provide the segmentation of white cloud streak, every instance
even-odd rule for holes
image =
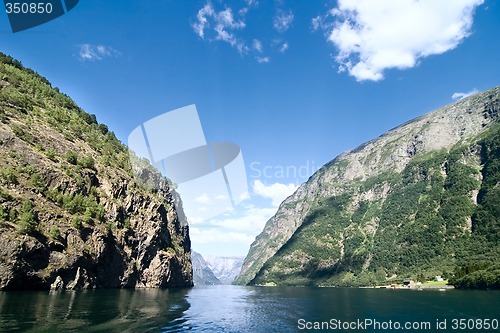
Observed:
[[[77,46],[79,50],[78,55],[79,59],[83,61],[96,61],[101,60],[107,57],[118,57],[121,53],[113,48],[109,46],[101,45],[81,44]]]
[[[479,92],[477,89],[473,89],[473,90],[466,92],[456,92],[452,95],[452,99],[454,100],[458,100],[466,98]]]
[[[327,40],[336,46],[338,50],[338,54],[335,59],[339,66],[339,72],[346,71],[358,81],[368,80],[375,81],[383,79],[383,71],[391,68],[404,69],[411,68],[417,65],[419,60],[428,56],[441,54],[457,47],[463,39],[469,36],[473,20],[473,14],[476,7],[482,4],[484,0],[456,0],[452,1],[436,0],[382,0],[378,1],[366,0],[339,0],[338,5],[322,17],[317,17],[312,20],[312,30],[323,29],[327,32]]]

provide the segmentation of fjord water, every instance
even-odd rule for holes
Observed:
[[[358,327],[346,330],[334,329],[330,331],[357,332],[441,332],[474,331],[470,329],[452,329],[452,320],[457,319],[500,319],[500,291],[488,291],[430,290],[424,291],[367,289],[327,288],[210,286],[199,286],[189,289],[151,290],[102,290],[67,292],[0,292],[0,332],[182,332],[186,331],[225,332],[284,332],[307,331],[305,326],[320,322],[338,320],[345,322],[369,319],[384,323],[392,322],[431,323],[431,329],[391,330],[385,327]],[[447,329],[437,330],[436,320],[442,323],[446,319]],[[481,330],[477,332],[499,330]]]

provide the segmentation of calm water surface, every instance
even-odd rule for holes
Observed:
[[[48,292],[0,292],[0,332],[182,332],[186,331],[203,332],[286,332],[307,331],[307,327],[313,328],[323,322],[321,329],[308,331],[358,332],[500,332],[500,327],[495,330],[471,330],[472,325],[483,319],[500,319],[500,291],[424,291],[367,289],[215,286],[205,287],[200,286],[189,289],[163,290],[104,290],[54,293]],[[337,320],[344,322],[364,322],[365,318],[380,326],[358,326],[343,330],[325,325]],[[466,320],[470,328],[453,329],[453,320]],[[414,329],[394,329],[395,322],[420,326]],[[437,320],[442,326],[445,319],[447,329],[437,329]],[[426,322],[431,326],[428,330],[425,326]]]

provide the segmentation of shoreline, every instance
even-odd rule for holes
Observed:
[[[448,290],[457,289],[452,285],[444,285],[440,286],[428,285],[420,285],[416,286],[412,286],[410,287],[402,286],[385,286],[365,287],[359,287],[362,288],[383,289],[396,290]]]

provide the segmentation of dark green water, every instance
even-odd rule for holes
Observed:
[[[182,332],[186,331],[203,332],[294,332],[298,331],[367,332],[500,332],[500,328],[495,325],[500,319],[500,291],[423,291],[364,289],[254,287],[219,286],[200,287],[189,289],[167,290],[103,290],[55,293],[45,292],[0,292],[0,332]],[[338,321],[345,322],[356,322],[349,329],[341,330]],[[437,320],[443,325],[445,319],[447,329],[437,329]],[[486,327],[489,321],[491,329],[475,329],[481,324]],[[313,328],[316,321],[319,326],[317,330],[307,330],[307,326]],[[405,330],[405,322],[415,327]],[[358,326],[371,321],[372,325]],[[396,321],[402,327],[397,330]]]

